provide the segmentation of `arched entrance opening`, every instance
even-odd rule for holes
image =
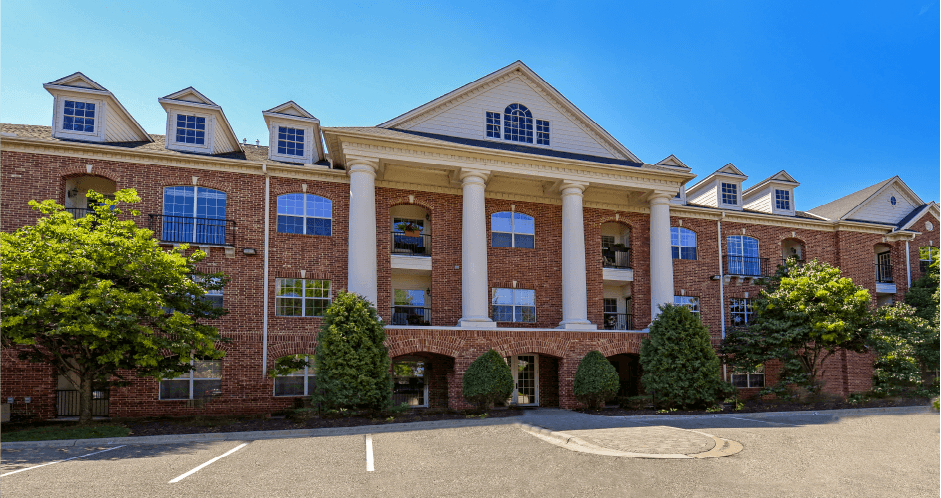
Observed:
[[[417,352],[392,358],[393,403],[397,405],[404,404],[411,408],[433,408],[444,409],[448,407],[448,378],[453,375],[454,359],[449,356],[426,352]]]
[[[623,353],[606,357],[618,373],[619,381],[618,397],[635,396],[645,394],[640,379],[642,372],[638,354],[629,354]]]

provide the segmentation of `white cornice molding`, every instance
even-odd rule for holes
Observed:
[[[822,220],[812,220],[801,218],[784,218],[779,215],[762,214],[736,211],[724,211],[706,208],[697,208],[693,206],[670,205],[671,216],[724,221],[802,229],[833,232],[838,231],[849,231],[865,233],[888,234],[895,228],[887,225],[877,225],[853,222],[837,222]]]

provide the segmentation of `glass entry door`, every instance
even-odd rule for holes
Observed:
[[[514,381],[514,389],[509,403],[523,406],[538,406],[539,402],[539,386],[538,355],[519,355],[508,358]]]

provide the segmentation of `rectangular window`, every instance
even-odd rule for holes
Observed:
[[[499,322],[510,322],[535,323],[535,290],[494,288],[492,301],[493,307],[493,320]]]
[[[763,365],[759,365],[753,372],[741,373],[732,372],[730,375],[730,381],[735,387],[744,388],[753,388],[764,387],[764,378],[765,378]]]
[[[939,259],[939,247],[926,246],[926,247],[919,247],[919,268],[922,273],[927,272],[928,269],[933,262]]]
[[[732,327],[744,327],[750,324],[754,320],[753,305],[753,299],[749,298],[730,298],[730,316]]]
[[[81,102],[67,100],[64,102],[63,123],[62,127],[65,130],[77,131],[87,133],[93,133],[95,121],[95,104],[91,103]]]
[[[548,121],[540,120],[536,119],[536,143],[540,145],[544,145],[546,146],[550,145],[550,126]]]
[[[222,365],[220,360],[196,360],[192,362],[193,370],[174,379],[160,381],[160,400],[209,398],[221,394]]]
[[[500,138],[501,114],[497,112],[486,112],[486,136],[494,138]]]
[[[305,130],[287,127],[279,126],[277,153],[281,155],[300,156],[304,156],[304,144]]]
[[[223,289],[216,289],[214,290],[208,290],[204,295],[199,298],[203,301],[210,303],[215,308],[223,308],[223,298],[224,296]],[[197,282],[201,282],[205,277],[197,275],[192,275],[191,278]]]
[[[697,260],[697,237],[695,232],[681,227],[671,227],[671,241],[672,259]]]
[[[698,315],[700,312],[700,297],[682,296],[674,296],[674,304],[678,306],[683,306],[687,307],[690,311]]]
[[[729,183],[721,183],[722,203],[728,205],[737,205],[737,184]]]
[[[330,280],[321,280],[278,278],[276,282],[275,303],[277,316],[308,317],[316,317],[323,316],[324,311],[331,305]]]
[[[176,142],[188,144],[205,145],[205,118],[189,115],[177,115]]]
[[[775,197],[776,209],[781,210],[790,210],[790,191],[786,190],[781,190],[775,189]]]
[[[431,309],[429,303],[426,302],[426,291],[419,289],[393,289],[393,298],[392,325],[406,325],[431,326]]]
[[[411,408],[428,406],[428,386],[425,381],[424,375],[425,371],[425,361],[414,361],[400,360],[392,363],[393,389],[393,405],[399,405],[404,404]]]
[[[313,394],[316,388],[315,373],[312,357],[305,357],[308,362],[308,366],[283,376],[276,376],[274,380],[274,396],[308,396]]]

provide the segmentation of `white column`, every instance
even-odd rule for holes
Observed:
[[[351,159],[348,168],[350,176],[349,237],[348,252],[348,291],[362,295],[374,305],[377,305],[377,249],[376,226],[375,181],[378,164],[377,160]]]
[[[496,323],[488,315],[488,284],[487,251],[489,243],[486,232],[485,183],[489,173],[483,171],[465,170],[460,174],[463,185],[462,237],[462,317],[458,323],[459,327],[488,328],[496,327]]]
[[[650,199],[650,264],[651,286],[651,318],[656,318],[659,313],[658,305],[663,304],[673,304],[674,291],[672,257],[670,235],[670,218],[669,203],[671,196],[667,194],[654,192]]]
[[[583,191],[587,185],[573,182],[565,182],[561,185],[562,207],[562,267],[563,319],[558,328],[571,329],[594,330],[598,327],[591,324],[587,318],[587,289],[585,244],[583,212]]]

